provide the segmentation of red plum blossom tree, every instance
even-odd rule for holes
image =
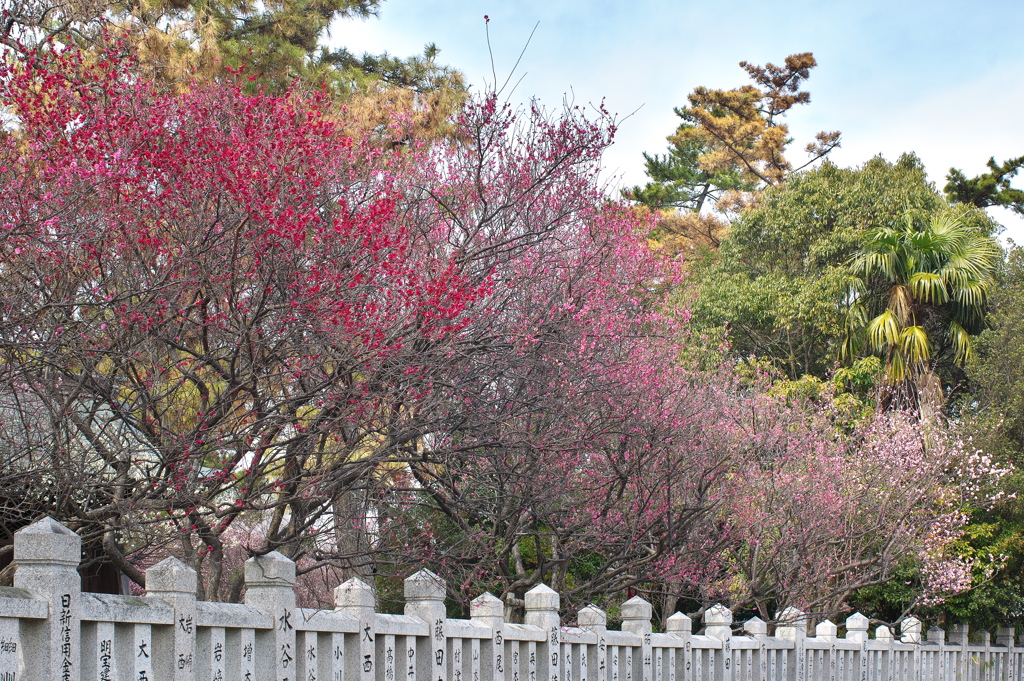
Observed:
[[[599,181],[600,159],[616,128],[606,111],[513,112],[491,96],[469,103],[454,122],[459,134],[428,146],[379,144],[374,139],[405,139],[410,117],[395,111],[388,134],[350,139],[341,133],[350,122],[317,93],[253,94],[239,84],[197,84],[176,94],[159,91],[133,74],[130,60],[52,50],[25,54],[0,66],[0,94],[6,114],[0,138],[0,507],[7,532],[47,512],[82,534],[94,563],[111,563],[142,586],[152,558],[173,552],[201,570],[200,597],[235,600],[243,584],[235,567],[246,555],[281,550],[307,574],[386,576],[426,564],[443,575],[456,602],[492,589],[515,610],[527,589],[544,580],[563,593],[570,608],[636,587],[675,598],[728,599],[736,608],[794,603],[837,609],[852,583],[883,579],[896,557],[917,554],[951,512],[949,457],[925,450],[912,427],[903,440],[879,436],[891,417],[881,416],[850,436],[805,406],[786,406],[722,375],[684,369],[686,313],[666,305],[666,291],[683,284],[678,266],[647,249],[644,217],[607,199]]]

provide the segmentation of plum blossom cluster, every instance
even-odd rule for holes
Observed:
[[[312,603],[328,579],[375,574],[381,579],[426,564],[446,578],[456,600],[490,590],[518,608],[526,590],[543,581],[560,591],[569,606],[607,599],[637,585],[671,599],[729,599],[762,610],[790,603],[822,611],[837,608],[853,588],[883,579],[904,555],[934,554],[953,503],[950,476],[977,481],[976,497],[993,474],[991,461],[923,447],[926,437],[906,415],[881,415],[851,435],[834,426],[826,410],[741,388],[727,375],[684,369],[688,312],[666,305],[667,291],[684,284],[679,265],[650,252],[648,217],[608,199],[598,179],[601,154],[614,137],[615,121],[606,113],[514,111],[488,96],[465,105],[448,140],[396,146],[410,118],[395,111],[387,134],[346,137],[347,115],[317,93],[274,97],[222,82],[164,94],[131,74],[130,63],[111,53],[88,59],[72,50],[23,55],[0,66],[0,98],[10,115],[0,136],[0,440],[8,527],[46,513],[75,526],[95,560],[111,562],[142,586],[154,556],[175,553],[201,571],[200,597],[237,599],[243,584],[235,567],[246,555],[281,550],[322,583],[307,590]]]

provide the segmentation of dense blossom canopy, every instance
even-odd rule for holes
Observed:
[[[42,513],[53,514],[82,534],[95,560],[112,562],[142,585],[153,557],[174,551],[202,570],[201,596],[237,599],[242,579],[229,571],[240,553],[286,552],[309,574],[387,574],[425,563],[445,575],[456,600],[489,587],[515,606],[529,587],[546,580],[577,605],[640,585],[667,598],[732,599],[736,607],[796,604],[834,610],[853,586],[884,580],[896,559],[929,550],[939,566],[944,545],[935,533],[964,502],[946,486],[956,450],[928,449],[910,426],[902,439],[888,437],[888,419],[849,428],[815,405],[768,396],[721,373],[701,373],[684,368],[688,313],[664,306],[666,292],[683,285],[678,266],[647,249],[648,223],[633,210],[608,201],[596,176],[615,124],[607,114],[514,112],[491,96],[468,104],[454,123],[459,134],[431,145],[375,145],[373,134],[354,143],[321,96],[251,94],[234,84],[197,85],[180,93],[157,93],[121,59],[92,60],[69,51],[26,55],[1,67],[0,88],[8,116],[0,143],[0,291],[0,447],[4,525],[12,529]],[[837,562],[806,562],[838,543]],[[410,119],[396,111],[389,124],[399,133]],[[874,480],[883,489],[866,494],[864,480]]]

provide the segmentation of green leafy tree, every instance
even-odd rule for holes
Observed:
[[[1024,165],[1024,156],[1009,159],[999,165],[993,156],[987,163],[990,172],[968,179],[960,169],[951,168],[947,178],[948,182],[944,190],[950,201],[968,204],[981,208],[996,206],[1006,207],[1024,216],[1024,191],[1011,187],[1011,181]]]
[[[945,362],[962,367],[971,357],[974,337],[984,329],[988,296],[993,286],[1000,250],[996,240],[972,224],[968,212],[961,209],[950,209],[931,216],[908,213],[900,225],[875,228],[850,264],[852,287],[850,295],[856,299],[848,313],[848,332],[842,350],[845,357],[854,357],[864,350],[883,356],[889,381],[895,384],[914,379],[920,391],[939,365]]]
[[[769,362],[794,380],[808,373],[823,378],[833,371],[843,337],[848,297],[848,260],[858,251],[865,231],[898,225],[907,209],[929,214],[942,210],[946,203],[929,182],[918,157],[906,154],[893,164],[878,156],[857,168],[840,168],[827,162],[817,168],[792,175],[786,184],[764,190],[757,205],[743,213],[732,225],[718,252],[711,252],[691,267],[691,280],[698,294],[684,303],[692,309],[691,327],[710,338],[728,338],[731,356],[738,358],[754,357]]]

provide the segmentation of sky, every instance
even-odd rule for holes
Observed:
[[[377,19],[337,21],[327,42],[358,54],[387,52],[404,57],[419,53],[432,41],[442,50],[437,60],[463,72],[474,92],[510,78],[511,102],[524,103],[534,97],[551,110],[567,99],[581,105],[603,102],[621,120],[615,143],[604,155],[607,181],[625,187],[645,183],[643,152],[662,153],[678,121],[673,111],[696,86],[728,89],[749,83],[738,62],[781,64],[788,54],[812,51],[819,63],[805,83],[812,102],[793,111],[787,118],[794,141],[788,156],[797,166],[804,146],[818,130],[842,131],[842,146],[830,156],[840,166],[856,166],[879,154],[893,162],[904,152],[915,152],[923,161],[931,179],[941,189],[951,166],[973,176],[982,172],[990,156],[999,161],[1024,154],[1024,2],[980,0],[974,3],[906,0],[731,2],[644,0],[613,2],[602,0],[384,0]],[[990,214],[1007,228],[1002,236],[1024,244],[1024,219],[1006,210],[990,209]],[[483,16],[489,16],[490,54]],[[515,62],[537,27],[517,67]],[[1013,185],[1024,188],[1024,177],[1018,177]]]

